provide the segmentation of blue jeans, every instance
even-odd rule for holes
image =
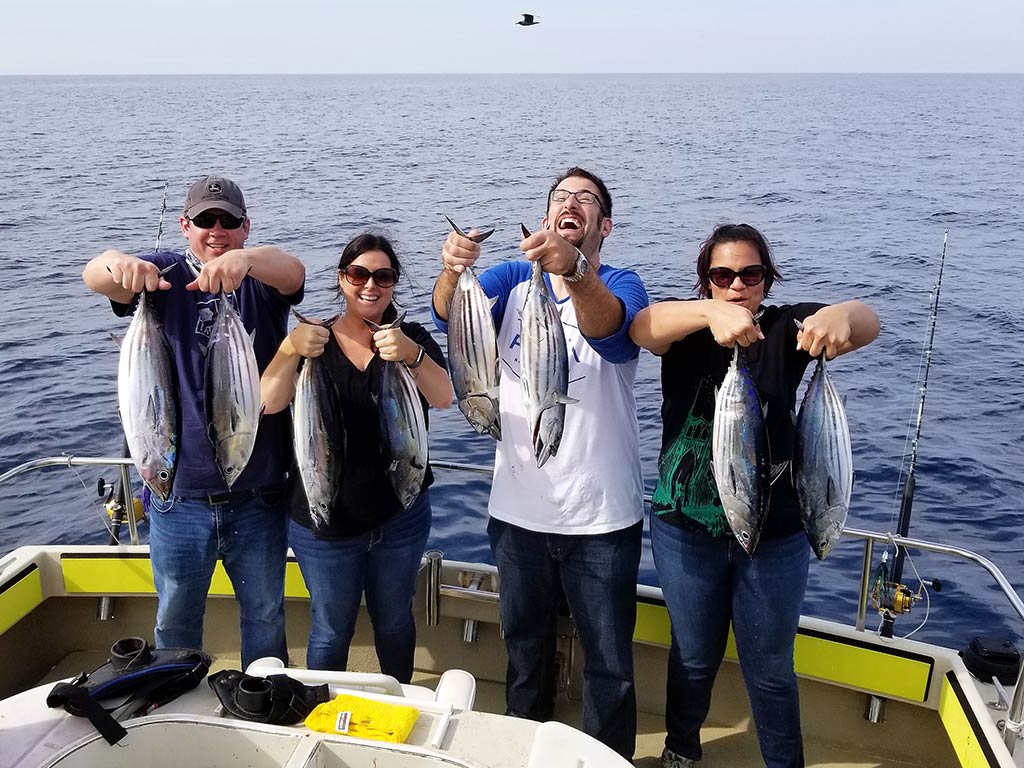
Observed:
[[[794,670],[794,644],[808,576],[809,546],[802,532],[778,539],[761,539],[752,558],[745,553],[734,537],[720,538],[679,528],[651,515],[651,537],[655,566],[671,620],[672,638],[668,666],[666,717],[666,747],[684,757],[701,759],[700,730],[709,709],[714,680],[725,651],[731,620],[742,674],[748,693],[762,755],[767,768],[796,768],[804,766],[797,681]]]
[[[261,657],[272,656],[287,662],[284,603],[284,578],[287,553],[287,518],[281,491],[275,489],[235,502],[211,505],[201,500],[172,497],[165,502],[154,496],[150,503],[150,537],[151,559],[158,602],[155,641],[158,648],[202,648],[204,615],[213,572],[219,556],[232,583],[240,609],[242,667]]]
[[[636,587],[641,547],[643,521],[624,529],[600,535],[562,535],[534,532],[491,518],[487,528],[500,579],[500,613],[508,657],[506,701],[509,714],[540,720],[551,718],[554,697],[555,625],[559,603],[564,592],[582,644],[584,659],[583,730],[630,760],[636,747],[636,703],[631,643],[636,621]]]
[[[289,528],[290,542],[311,597],[312,626],[307,651],[307,668],[344,671],[364,589],[378,659],[382,672],[404,683],[411,681],[416,640],[413,603],[417,576],[430,532],[432,515],[428,492],[423,492],[408,510],[401,511],[381,526],[364,534],[336,539],[318,539],[311,530],[291,520]]]

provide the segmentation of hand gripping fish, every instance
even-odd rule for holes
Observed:
[[[140,293],[135,313],[120,346],[118,373],[118,402],[120,416],[130,454],[143,483],[161,500],[166,500],[171,494],[176,466],[180,423],[177,377],[173,355],[147,291]],[[177,262],[160,271],[161,276],[174,267]]]
[[[309,505],[311,519],[317,530],[330,524],[330,516],[337,499],[346,454],[346,434],[337,386],[324,359],[320,357],[305,358],[296,382],[293,418],[293,440],[297,465]],[[293,309],[293,313],[301,323],[316,324],[329,329],[338,318],[314,322],[304,317]]]
[[[476,431],[481,434],[486,433],[501,441],[501,427],[498,394],[500,371],[496,332],[491,311],[496,299],[487,298],[471,266],[462,271],[448,308],[448,353],[452,383],[460,410]],[[449,217],[445,216],[455,232],[480,244],[495,231],[491,229],[471,236],[462,231]]]
[[[716,395],[712,443],[712,470],[728,523],[737,540],[750,556],[754,553],[769,509],[770,493],[770,458],[768,437],[759,396],[745,363],[743,349],[737,343],[730,367]]]
[[[409,509],[421,492],[428,461],[428,436],[424,411],[417,385],[405,365],[395,361],[384,361],[377,404],[382,438],[382,448],[388,461],[388,475],[395,493],[404,509]],[[405,314],[390,324],[382,325],[365,321],[374,331],[400,326]]]
[[[565,405],[578,402],[567,395],[569,379],[567,347],[560,315],[547,287],[539,261],[534,261],[529,285],[521,314],[520,359],[520,377],[525,407],[531,430],[531,438],[538,469],[551,457],[557,454],[564,427]],[[530,237],[530,232],[521,224],[523,237]]]
[[[226,294],[221,293],[207,351],[205,373],[205,400],[208,429],[216,463],[229,490],[243,472],[251,456],[263,407],[260,400],[260,376],[251,339],[238,313],[227,299]]]
[[[805,394],[797,417],[793,464],[794,484],[806,535],[818,559],[824,560],[841,536],[848,514],[853,482],[852,452],[849,428],[843,402],[826,367],[826,354],[822,352]]]

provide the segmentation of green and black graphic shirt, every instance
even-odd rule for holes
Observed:
[[[659,477],[653,496],[652,511],[667,522],[686,529],[703,531],[715,536],[732,536],[716,488],[711,465],[711,450],[716,391],[726,375],[733,351],[717,344],[708,328],[676,341],[662,357],[663,433],[659,464]],[[816,303],[765,307],[759,324],[765,339],[748,347],[746,360],[763,405],[773,465],[792,458],[795,429],[793,421],[797,388],[811,359],[805,351],[796,351],[796,320],[802,320],[826,305]],[[790,473],[784,470],[772,487],[770,506],[762,538],[776,537],[803,530]]]

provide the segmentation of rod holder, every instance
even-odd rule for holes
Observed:
[[[872,694],[868,694],[864,715],[864,719],[875,724],[882,724],[885,720],[885,711],[887,702],[886,698],[877,696]]]
[[[427,625],[432,627],[438,625],[440,621],[441,575],[443,560],[443,551],[436,549],[431,549],[424,554],[424,559],[426,563],[427,576],[426,601],[426,613]]]

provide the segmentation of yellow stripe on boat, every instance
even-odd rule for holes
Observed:
[[[881,647],[871,643],[801,628],[796,639],[795,653],[796,673],[866,690],[888,697],[896,697],[918,702],[927,700],[934,665],[931,657],[894,648]],[[643,600],[638,600],[637,621],[634,637],[636,641],[668,646],[670,642],[670,621],[664,604],[656,600]],[[725,657],[734,661],[738,658],[734,635],[730,629]]]
[[[138,553],[91,555],[68,553],[60,555],[66,593],[75,594],[149,595],[155,593],[151,564],[148,554]],[[285,597],[308,599],[309,595],[295,559],[290,557],[286,567]],[[209,592],[210,596],[234,596],[234,591],[222,563],[218,561],[215,568]]]
[[[951,670],[943,679],[940,692],[939,715],[962,768],[988,768],[999,765],[998,761],[980,730],[980,726],[971,710],[955,674]]]
[[[0,588],[0,634],[5,632],[16,624],[42,603],[43,599],[40,571],[37,565],[32,563],[19,574]]]

